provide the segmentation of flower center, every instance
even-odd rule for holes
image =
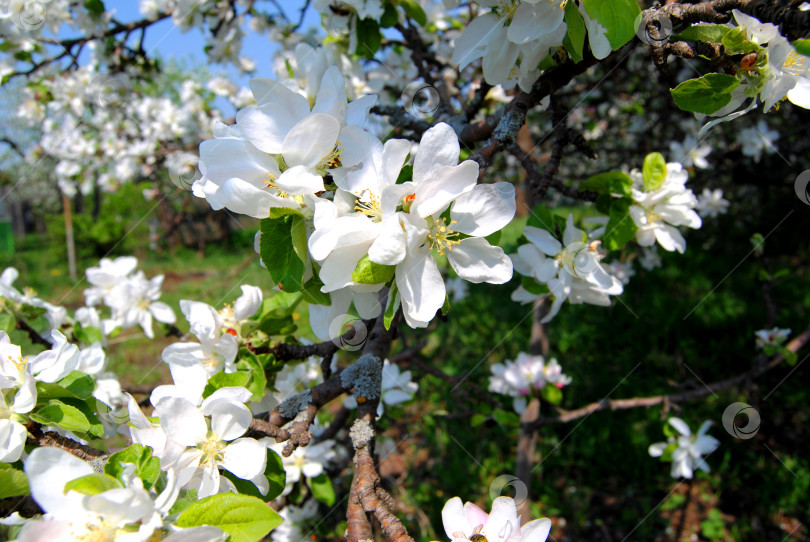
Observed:
[[[340,167],[341,165],[340,155],[342,151],[339,140],[337,141],[333,150],[322,158],[315,170],[325,175],[329,169]]]
[[[459,244],[458,233],[450,228],[458,222],[453,219],[448,227],[444,219],[435,219],[433,224],[430,228],[430,232],[427,236],[430,243],[430,250],[436,252],[440,255],[445,255],[445,250],[449,251],[452,250],[452,247]]]
[[[220,463],[221,463],[224,458],[224,451],[226,444],[224,441],[219,441],[216,435],[212,435],[208,441],[198,444],[198,447],[203,453],[199,463],[200,466],[215,466]]]
[[[806,70],[805,61],[804,57],[794,50],[792,50],[787,57],[783,66],[783,71],[795,76],[802,76]]]
[[[382,211],[379,197],[374,194],[368,189],[364,189],[358,198],[354,209],[370,218],[375,222],[379,222],[382,221]]]
[[[286,192],[280,190],[279,186],[275,182],[276,178],[273,174],[268,172],[267,176],[268,178],[264,182],[267,188],[270,188],[278,191],[277,196],[284,198],[288,196]]]

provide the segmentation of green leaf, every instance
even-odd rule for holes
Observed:
[[[411,181],[413,176],[413,165],[404,165],[400,171],[397,179],[395,184],[402,184]]]
[[[384,8],[384,12],[380,20],[380,26],[383,28],[389,28],[395,25],[398,21],[398,15],[396,10],[394,6],[390,3],[386,3]]]
[[[16,320],[14,316],[10,314],[2,313],[4,314],[0,314],[0,331],[3,331],[9,334],[16,328]]]
[[[13,468],[10,464],[0,463],[0,499],[29,495],[29,488],[27,478],[24,472]]]
[[[384,325],[386,330],[389,330],[393,319],[400,305],[401,301],[396,282],[393,282],[389,290],[386,309],[384,315]]]
[[[556,386],[552,384],[547,384],[541,391],[541,395],[545,400],[554,405],[559,405],[561,402],[563,397],[562,390]]]
[[[396,266],[383,265],[372,262],[367,254],[361,258],[352,274],[352,280],[361,284],[383,284],[393,279],[396,270]]]
[[[722,39],[722,43],[726,51],[725,52],[729,54],[746,54],[752,52],[756,52],[760,50],[760,46],[746,38],[746,29],[741,26],[731,30],[724,35]]]
[[[554,215],[551,212],[544,204],[538,204],[532,211],[527,222],[527,226],[531,226],[540,228],[550,232],[553,236],[557,236],[555,225]]]
[[[308,479],[309,486],[316,500],[325,504],[330,507],[333,506],[336,500],[336,495],[334,489],[330,480],[326,474],[322,473],[316,477]]]
[[[92,326],[84,327],[77,322],[74,328],[74,338],[79,341],[89,345],[102,342],[102,334],[100,329]]]
[[[105,11],[105,6],[103,0],[85,0],[83,5],[88,12],[95,16],[101,16]]]
[[[158,458],[152,456],[151,448],[138,444],[133,445],[110,456],[109,460],[104,467],[104,472],[120,480],[126,464],[135,464],[135,474],[143,481],[145,489],[150,489],[156,482],[160,473],[160,462]]]
[[[565,7],[565,12],[564,19],[567,26],[567,31],[563,41],[563,44],[568,52],[573,62],[577,63],[583,60],[583,52],[586,33],[586,27],[583,18],[576,6],[575,2],[568,2]]]
[[[448,295],[446,295],[445,298],[444,302],[441,308],[442,316],[446,316],[449,312],[451,307],[450,303],[450,299]]]
[[[305,265],[303,260],[297,255],[294,243],[294,236],[299,237],[297,225],[293,231],[295,222],[304,220],[301,214],[293,210],[287,210],[291,212],[275,218],[262,219],[260,223],[261,232],[260,255],[274,283],[279,284],[282,290],[286,292],[295,292],[301,290]]]
[[[219,389],[226,387],[246,387],[251,378],[250,372],[238,370],[232,373],[227,373],[221,371],[213,375],[209,380],[203,392],[203,397],[206,398]]]
[[[810,57],[810,39],[800,39],[792,42],[792,44],[798,53],[804,56]]]
[[[642,171],[645,191],[653,191],[660,187],[666,179],[667,175],[667,164],[662,154],[657,152],[646,154],[644,161]]]
[[[629,209],[632,204],[631,200],[622,198],[612,202],[610,209],[609,220],[606,228],[606,232],[602,239],[604,247],[608,250],[618,250],[622,248],[635,237],[638,228],[629,213]]]
[[[263,365],[254,354],[247,349],[244,348],[239,351],[240,364],[244,364],[247,368],[247,371],[250,376],[250,380],[245,387],[251,392],[253,401],[260,401],[266,393],[267,389],[267,381]]]
[[[731,92],[740,85],[740,80],[735,76],[717,73],[709,73],[699,78],[685,81],[680,84],[671,91],[675,104],[683,110],[707,114],[712,114],[728,104],[732,100]]]
[[[407,15],[421,26],[425,26],[427,23],[427,17],[423,9],[417,0],[399,0],[399,3],[403,8]]]
[[[357,45],[357,53],[362,55],[368,58],[372,58],[379,49],[382,41],[382,36],[380,32],[379,24],[374,19],[363,19],[357,21],[356,28],[358,44]]]
[[[607,30],[607,37],[614,51],[616,50],[635,37],[636,29],[635,22],[637,15],[641,12],[637,0],[583,0],[585,8],[590,17],[599,22]]]
[[[57,383],[36,382],[36,386],[38,395],[38,400],[43,401],[48,398],[69,398],[88,399],[92,396],[95,386],[93,378],[85,373],[78,371],[72,371]]]
[[[97,423],[98,427],[94,427],[93,421],[89,419],[85,412],[76,407],[65,403],[56,399],[51,399],[48,405],[30,414],[31,419],[43,425],[54,425],[62,429],[76,433],[87,433],[99,437],[103,437],[103,427],[98,420],[93,420]]]
[[[331,306],[331,296],[327,293],[322,293],[321,288],[324,284],[317,275],[313,275],[305,284],[302,293],[304,300],[308,303],[313,304]]]
[[[486,422],[489,418],[489,417],[482,414],[474,414],[470,420],[470,423],[471,427],[477,427],[481,425]]]
[[[125,486],[115,478],[107,474],[101,473],[92,473],[67,482],[64,488],[65,495],[69,491],[75,491],[84,495],[92,496],[113,489],[119,489]]]
[[[282,518],[262,500],[255,497],[230,493],[224,493],[211,496],[198,501],[187,508],[177,519],[177,526],[185,528],[206,525],[218,527],[230,535],[229,542],[257,542],[267,535],[271,530],[282,523]]]
[[[520,417],[514,412],[508,412],[500,409],[496,409],[493,413],[493,417],[500,425],[505,426],[516,426],[520,424]]]
[[[621,171],[612,171],[594,175],[590,177],[578,186],[580,190],[589,190],[606,194],[616,194],[629,197],[633,183],[632,177]]]
[[[170,515],[174,515],[184,511],[190,506],[198,501],[196,490],[192,489],[181,490],[177,499],[169,512]]]
[[[721,43],[723,38],[731,29],[725,25],[713,24],[696,24],[687,28],[682,32],[671,37],[672,41],[698,41],[716,43]]]

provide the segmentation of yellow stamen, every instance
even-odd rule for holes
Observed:
[[[443,219],[436,219],[432,228],[432,232],[427,235],[430,245],[430,250],[435,251],[440,255],[444,255],[446,250],[451,251],[452,247],[461,243],[458,238],[459,234],[450,228]],[[455,225],[458,221],[452,220],[450,226]]]

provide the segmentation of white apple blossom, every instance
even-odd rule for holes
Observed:
[[[756,163],[761,160],[763,153],[767,154],[771,154],[777,151],[777,147],[774,143],[779,139],[780,135],[778,131],[770,129],[764,120],[760,120],[755,127],[750,127],[740,130],[737,135],[737,142],[741,145],[743,155],[753,158]]]
[[[763,329],[755,332],[755,337],[756,347],[759,349],[763,349],[768,346],[779,345],[784,344],[791,332],[791,329],[775,327],[771,329]]]
[[[32,497],[46,513],[41,518],[28,520],[23,526],[17,538],[19,542],[86,540],[125,540],[135,542],[148,542],[158,530],[177,531],[165,539],[177,542],[211,542],[225,540],[225,533],[218,528],[208,526],[189,529],[179,529],[164,521],[177,497],[176,477],[173,471],[169,471],[165,489],[159,494],[152,494],[144,489],[142,481],[134,473],[134,466],[129,466],[122,475],[124,482],[122,486],[91,495],[85,495],[72,490],[65,492],[64,487],[68,482],[95,472],[89,464],[59,448],[41,447],[32,451],[24,465]]]
[[[641,267],[649,271],[662,267],[662,261],[656,245],[649,247],[642,247],[640,251],[639,263]]]
[[[37,394],[33,378],[26,364],[22,361],[19,346],[11,344],[9,339],[5,332],[0,331],[0,463],[10,463],[18,460],[23,452],[23,448],[27,438],[27,430],[22,422],[26,421],[25,417],[20,415],[26,414],[32,410],[36,402]],[[22,369],[18,369],[19,365],[23,365]]]
[[[686,241],[676,227],[683,226],[698,229],[702,224],[700,217],[694,210],[697,204],[697,199],[691,190],[685,187],[688,177],[688,173],[681,164],[672,162],[667,164],[667,175],[663,182],[656,189],[646,190],[639,171],[630,172],[635,181],[632,191],[633,205],[629,208],[630,215],[638,228],[636,235],[637,242],[644,247],[652,246],[657,242],[664,250],[683,253],[686,248]]]
[[[501,496],[494,500],[489,514],[474,504],[469,502],[462,504],[460,497],[454,497],[445,504],[442,511],[442,522],[447,537],[453,542],[459,542],[485,540],[492,542],[546,542],[551,529],[551,521],[546,518],[537,519],[521,525],[514,499]]]
[[[700,144],[694,136],[688,135],[683,142],[672,141],[669,145],[671,154],[674,161],[679,162],[686,168],[693,166],[698,168],[705,169],[709,167],[709,163],[706,157],[712,152],[712,148],[710,144]]]
[[[572,304],[588,303],[603,306],[610,305],[610,295],[620,295],[623,291],[622,283],[615,277],[609,274],[600,263],[601,255],[598,251],[599,241],[588,241],[584,231],[574,227],[573,216],[569,214],[563,234],[562,243],[548,231],[534,226],[526,226],[523,233],[530,242],[519,247],[517,254],[510,255],[517,272],[530,277],[547,286],[553,301],[549,311],[542,321],[547,323],[558,313],[564,301],[568,300]],[[521,284],[512,296],[512,300],[524,303],[532,302],[544,296],[527,291]]]
[[[252,481],[263,494],[269,490],[269,484],[264,474],[266,463],[266,453],[262,444],[255,439],[242,437],[249,427],[253,415],[244,404],[250,399],[251,393],[245,388],[220,388],[203,401],[199,407],[185,398],[177,397],[162,397],[155,405],[155,411],[169,440],[184,448],[177,456],[167,460],[163,468],[174,467],[178,474],[178,484],[183,487],[196,489],[200,498],[220,492],[221,478],[219,468],[223,468],[240,478]]]
[[[712,190],[705,188],[703,192],[698,198],[698,202],[696,208],[698,213],[704,218],[715,218],[722,214],[726,213],[730,204],[729,201],[723,198],[723,189],[716,189]]]
[[[174,324],[176,320],[175,312],[166,304],[159,301],[163,279],[163,275],[159,275],[147,280],[143,272],[139,271],[132,277],[112,289],[105,298],[105,302],[112,310],[112,319],[124,328],[140,326],[148,338],[154,338],[153,319],[166,324]]]
[[[286,506],[279,511],[279,515],[284,519],[284,522],[272,531],[271,536],[273,542],[299,542],[306,538],[305,528],[304,526],[308,520],[313,519],[317,514],[318,504],[316,500],[310,499],[301,506],[296,506],[291,504]]]
[[[671,452],[671,477],[676,478],[681,477],[691,479],[696,468],[709,472],[710,468],[702,456],[707,455],[716,450],[719,445],[719,440],[705,434],[713,422],[707,420],[701,425],[696,435],[692,435],[690,428],[684,421],[676,417],[672,417],[667,421],[681,435],[669,437],[668,441],[652,444],[649,448],[649,454],[653,457],[662,457],[667,451]]]
[[[513,409],[520,415],[526,408],[529,397],[542,390],[548,383],[561,388],[571,382],[571,378],[562,373],[562,369],[557,360],[552,358],[547,363],[542,355],[535,356],[521,352],[514,361],[508,359],[504,364],[496,363],[491,368],[492,373],[488,388],[490,392],[513,396]]]

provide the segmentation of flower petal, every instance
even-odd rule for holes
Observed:
[[[475,283],[487,282],[494,284],[502,284],[513,278],[512,262],[501,247],[490,245],[486,239],[479,237],[472,237],[463,240],[446,254],[451,265],[462,279]]]
[[[463,194],[456,199],[452,207],[450,217],[457,222],[452,229],[472,236],[485,237],[505,227],[514,217],[516,210],[515,189],[511,183],[499,182],[494,184],[477,185],[471,190]]]

